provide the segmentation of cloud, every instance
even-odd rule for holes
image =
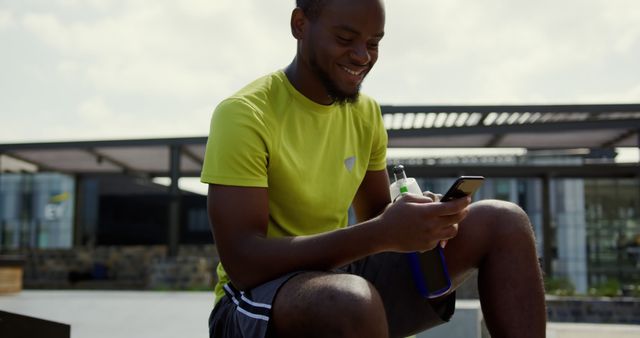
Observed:
[[[0,111],[11,111],[20,116],[38,115],[38,119],[11,118],[16,127],[6,133],[0,133],[0,138],[18,138],[20,134],[51,138],[73,135],[84,138],[206,134],[210,115],[217,102],[261,75],[286,66],[295,55],[295,41],[290,35],[289,20],[294,1],[170,0],[54,0],[45,2],[6,2],[0,10],[0,33],[4,43],[13,47],[0,64],[0,72],[11,78],[0,83],[8,90],[0,91]],[[378,63],[364,85],[364,91],[384,104],[456,104],[637,102],[639,96],[640,10],[637,0],[542,0],[534,2],[523,0],[395,0],[386,2],[387,23]],[[46,128],[47,134],[36,132]]]
[[[54,1],[62,8],[73,9],[79,8],[83,9],[86,8],[90,8],[102,10],[107,10],[113,7],[118,1],[110,0],[58,0]]]
[[[0,32],[4,30],[14,26],[15,25],[15,21],[13,12],[6,10],[0,9]]]
[[[637,49],[639,24],[638,3],[631,1],[554,1],[546,0],[535,2],[490,0],[481,2],[454,0],[446,2],[407,0],[402,5],[387,3],[388,21],[388,33],[382,44],[381,59],[366,88],[385,101],[398,104],[417,103],[457,104],[462,103],[532,103],[553,101],[557,103],[587,101],[596,92],[612,86],[619,91],[629,87],[630,80],[622,75],[615,81],[601,70],[605,68],[618,74],[617,67],[639,70],[638,61],[627,59],[629,55],[640,55]],[[400,82],[398,86],[387,86],[388,81],[374,81],[379,78],[388,79],[395,76]]]
[[[78,108],[79,117],[96,122],[98,124],[104,122],[111,117],[113,119],[113,113],[107,105],[103,98],[99,97],[93,97],[81,103]]]
[[[232,93],[227,88],[236,87],[256,76],[255,67],[261,67],[265,73],[281,66],[284,61],[271,34],[274,30],[261,26],[261,20],[250,20],[243,16],[231,16],[238,13],[251,13],[250,5],[244,3],[192,0],[176,2],[158,2],[126,1],[120,10],[92,21],[68,20],[51,13],[31,13],[24,16],[24,24],[27,29],[61,54],[65,65],[74,64],[82,70],[83,79],[100,90],[151,95],[171,95],[183,98],[192,98],[213,92]],[[73,6],[78,3],[65,1]]]

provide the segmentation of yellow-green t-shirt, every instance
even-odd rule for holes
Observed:
[[[213,113],[201,177],[203,183],[250,187],[264,187],[268,189],[269,219],[267,237],[307,235],[331,231],[348,225],[348,209],[367,170],[383,170],[386,166],[387,135],[383,125],[379,104],[362,93],[356,103],[346,104],[320,105],[310,100],[295,89],[281,70],[258,79],[219,104]],[[217,270],[219,280],[215,290],[218,300],[224,295],[222,286],[230,280],[220,264]]]

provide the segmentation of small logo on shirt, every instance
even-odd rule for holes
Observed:
[[[346,158],[344,161],[345,166],[348,171],[351,172],[355,163],[355,156],[353,156]]]

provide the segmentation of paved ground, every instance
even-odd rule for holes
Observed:
[[[125,291],[37,291],[27,290],[17,294],[0,296],[0,310],[21,314],[71,325],[71,338],[123,338],[127,337],[144,338],[180,338],[184,337],[197,338],[208,338],[207,320],[214,300],[213,294],[208,292],[155,292]]]
[[[71,324],[71,338],[175,338],[179,337],[204,338],[208,336],[207,319],[213,303],[213,295],[209,292],[166,292],[114,291],[45,291],[27,290],[16,294],[0,295],[0,310]],[[549,323],[547,333],[548,338],[600,338],[605,337],[628,338],[640,338],[640,325],[610,325]]]

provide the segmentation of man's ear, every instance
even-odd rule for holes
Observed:
[[[304,13],[301,8],[295,8],[292,13],[291,18],[291,23],[290,21],[292,35],[293,35],[295,39],[300,40],[303,38],[304,34],[308,21]]]

